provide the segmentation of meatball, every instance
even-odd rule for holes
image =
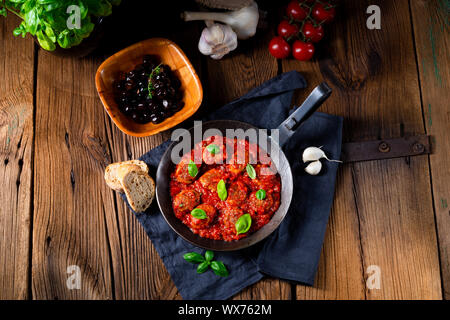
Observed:
[[[202,175],[199,179],[199,181],[204,188],[208,189],[213,192],[217,191],[217,186],[218,182],[222,179],[223,175],[223,172],[219,169],[211,169]]]
[[[199,209],[204,210],[207,216],[205,219],[198,219],[194,217],[191,214],[190,219],[190,224],[191,228],[196,229],[201,229],[206,227],[211,224],[212,220],[213,221],[216,214],[216,210],[213,206],[206,204],[200,204],[194,209]]]
[[[229,171],[232,175],[236,175],[244,170],[248,163],[254,163],[256,158],[256,145],[250,144],[245,141],[239,141],[235,146],[235,152],[229,162],[230,165],[228,167]]]
[[[236,233],[235,229],[235,225],[237,221],[244,213],[240,208],[232,207],[226,207],[223,211],[222,218],[222,222],[225,227],[229,232],[230,233],[234,234]]]
[[[265,199],[261,200],[257,199],[256,194],[256,192],[252,192],[249,197],[249,208],[254,211],[258,214],[262,214],[261,215],[269,213],[270,211],[273,208],[274,202],[273,194],[267,193]]]
[[[175,172],[175,180],[181,183],[188,184],[192,183],[194,181],[195,177],[193,177],[189,174],[189,170],[188,170],[191,159],[190,155],[188,156],[183,156],[183,157],[177,166]],[[197,168],[200,168],[201,164],[196,164]]]
[[[174,197],[173,204],[173,208],[176,216],[179,217],[187,213],[190,213],[200,202],[200,193],[194,190],[190,189],[186,189],[184,190],[183,190]]]
[[[239,206],[246,200],[248,192],[248,189],[246,185],[240,181],[238,181],[231,184],[228,189],[228,196],[226,201],[232,206]]]
[[[272,188],[274,192],[280,192],[281,190],[280,178],[272,168],[266,165],[257,165],[255,168],[256,174],[256,178],[251,181],[255,189],[267,189],[268,187]]]

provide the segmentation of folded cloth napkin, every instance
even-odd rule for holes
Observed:
[[[201,274],[196,273],[196,265],[186,262],[183,258],[183,254],[194,251],[203,254],[204,250],[185,241],[170,228],[162,216],[155,201],[146,213],[135,213],[163,261],[183,299],[226,299],[259,280],[266,274],[282,279],[298,281],[309,285],[313,284],[329,214],[332,205],[337,168],[337,163],[324,163],[323,171],[317,176],[305,175],[301,152],[308,146],[321,146],[330,158],[339,159],[341,150],[342,118],[315,112],[297,131],[284,148],[285,153],[290,162],[294,178],[294,191],[290,209],[280,227],[263,242],[245,250],[230,252],[215,252],[215,259],[223,262],[229,271],[229,277],[218,277],[211,270]],[[275,128],[288,116],[294,89],[306,88],[306,82],[298,72],[292,71],[273,78],[240,98],[219,109],[204,120],[221,119],[230,119],[243,121],[262,128]],[[170,141],[167,141],[139,158],[148,164],[152,176],[156,176],[156,169]]]

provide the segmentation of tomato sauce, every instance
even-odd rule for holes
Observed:
[[[212,136],[194,146],[193,150],[184,155],[171,176],[170,189],[173,209],[176,216],[195,233],[203,237],[218,240],[231,241],[241,239],[258,230],[270,221],[280,204],[281,183],[280,178],[269,156],[258,146],[245,140],[231,139],[218,136]],[[246,233],[238,234],[235,227],[236,222],[242,215],[249,213],[252,220],[250,229]],[[217,184],[220,180],[224,180],[228,197],[224,200],[220,199],[217,190]],[[207,215],[202,219],[196,218],[190,214],[194,208],[202,209]],[[247,172],[246,167],[249,162],[255,170],[256,176],[252,179]],[[193,164],[189,165],[190,161],[196,159],[197,173],[193,178]],[[265,198],[257,197],[256,193],[259,189],[265,191]],[[201,161],[197,159],[196,155],[201,155]],[[265,159],[263,163],[256,159]]]

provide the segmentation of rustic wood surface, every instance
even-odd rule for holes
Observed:
[[[444,1],[412,1],[351,0],[343,1],[336,21],[317,50],[318,54],[312,62],[289,60],[277,61],[268,54],[267,43],[273,35],[279,14],[269,14],[269,29],[258,30],[258,36],[240,44],[236,52],[217,62],[199,54],[196,46],[203,23],[176,24],[173,30],[161,32],[154,28],[110,43],[105,39],[105,48],[83,59],[54,56],[38,48],[31,39],[15,39],[11,33],[19,21],[13,17],[0,18],[0,73],[0,137],[2,145],[0,175],[4,186],[0,195],[0,299],[182,299],[147,235],[117,194],[109,189],[103,181],[103,170],[108,163],[137,158],[170,137],[170,131],[146,138],[132,138],[119,131],[104,111],[95,89],[94,78],[96,69],[107,56],[136,41],[155,36],[165,36],[176,42],[190,58],[203,83],[205,98],[198,114],[208,113],[283,71],[298,70],[308,81],[308,89],[297,92],[293,103],[300,104],[312,88],[323,80],[333,87],[333,96],[321,107],[321,111],[344,116],[344,142],[393,138],[424,133],[432,135],[433,151],[431,155],[346,164],[338,172],[335,198],[325,238],[315,285],[310,287],[270,278],[265,279],[239,293],[235,299],[450,299],[450,166],[448,152],[450,148],[449,78],[450,72],[449,57],[448,9]],[[382,12],[382,30],[367,30],[365,9],[372,4],[378,4]],[[69,290],[66,285],[69,265],[80,265],[83,279],[81,290]],[[379,266],[381,273],[381,289],[369,289],[366,284],[372,265]]]

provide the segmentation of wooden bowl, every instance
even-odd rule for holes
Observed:
[[[96,75],[96,85],[98,93],[104,107],[112,120],[120,130],[129,135],[140,137],[149,136],[171,128],[192,116],[198,109],[202,101],[203,95],[203,90],[199,79],[191,63],[181,49],[174,43],[168,39],[158,38],[153,38],[135,44],[122,50],[110,57],[99,66]],[[182,109],[159,124],[148,123],[144,124],[135,123],[120,111],[117,103],[114,98],[113,84],[124,73],[132,70],[138,65],[142,63],[142,59],[145,54],[155,55],[159,57],[162,63],[169,65],[172,70],[181,81],[181,88],[185,105]]]

